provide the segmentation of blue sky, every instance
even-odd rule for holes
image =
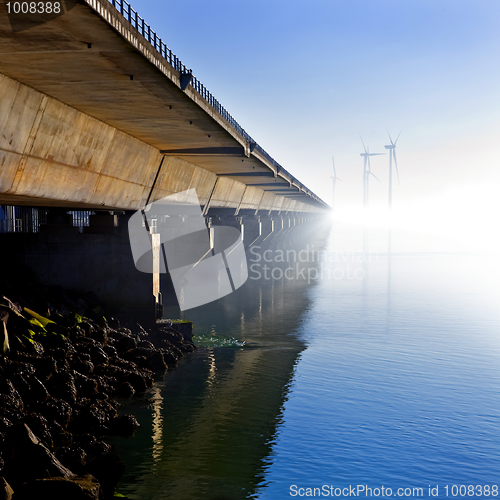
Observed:
[[[337,184],[337,208],[362,204],[362,149],[359,132],[372,152],[385,152],[383,146],[388,143],[386,128],[395,136],[402,130],[397,150],[401,185],[394,187],[394,205],[435,198],[458,191],[457,203],[470,192],[472,203],[479,203],[483,187],[500,186],[500,153],[498,146],[500,135],[500,1],[363,0],[253,1],[222,0],[178,2],[161,2],[157,0],[133,0],[131,4],[247,131],[280,163],[326,201],[331,202],[331,156],[335,156],[337,174],[343,182]],[[372,170],[382,182],[371,181],[370,204],[374,207],[387,204],[388,156],[378,156],[372,160]],[[498,209],[498,200],[492,199],[484,210]]]

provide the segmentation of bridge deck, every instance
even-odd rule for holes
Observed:
[[[327,206],[296,179],[272,161],[252,144],[190,85],[181,90],[181,74],[106,0],[80,0],[68,13],[47,23],[13,34],[6,14],[0,14],[0,73],[109,126],[151,147],[177,165],[191,164],[230,181],[231,185],[241,184],[268,192],[268,196],[289,198],[297,208],[306,203],[308,210],[322,210]],[[101,203],[82,198],[81,206],[132,207],[143,202],[146,195],[150,196],[154,178],[158,173],[158,157],[151,161],[149,174],[136,182],[145,187],[139,196],[135,195],[134,203],[107,202]],[[58,156],[45,141],[37,155],[23,143],[14,152],[12,142],[0,139],[0,153],[42,158],[45,164],[58,163]],[[31,191],[16,190],[15,177],[19,175],[19,165],[11,182],[5,179],[0,184],[0,202],[32,203],[39,197]],[[83,165],[81,159],[71,162],[59,159],[60,164],[71,164],[72,168],[87,168],[94,160],[91,154]],[[57,195],[39,195],[40,204],[55,203]],[[169,193],[157,185],[153,199]],[[8,128],[14,118],[12,113],[4,115],[10,120],[8,125],[0,116],[0,124]],[[83,127],[90,127],[79,113],[71,119],[81,121]],[[65,205],[79,206],[73,200],[61,200]],[[59,129],[64,119],[54,120],[54,127]],[[92,134],[86,134],[87,140],[96,141]],[[45,125],[46,135],[50,133],[50,126]],[[58,129],[51,131],[56,135],[62,132]],[[235,206],[237,196],[229,205]]]

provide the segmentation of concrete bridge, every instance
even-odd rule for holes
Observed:
[[[194,187],[207,214],[237,214],[243,210],[266,212],[320,212],[328,208],[321,200],[271,158],[242,128],[166,46],[127,3],[104,0],[79,0],[69,12],[51,21],[13,34],[5,11],[0,17],[0,200],[1,204],[137,210],[149,202]]]
[[[326,204],[264,151],[180,61],[139,15],[123,0],[72,0],[72,8],[57,18],[21,31],[12,31],[4,5],[0,5],[0,205],[25,206],[46,215],[45,207],[49,208],[47,222],[37,234],[7,235],[9,251],[38,272],[41,278],[71,288],[94,289],[102,298],[123,304],[137,301],[139,296],[151,298],[151,278],[136,271],[131,260],[126,225],[131,213],[167,196],[195,188],[209,226],[230,225],[240,228],[245,246],[268,243],[277,235],[289,237],[303,224],[317,218],[329,208]],[[67,210],[94,211],[83,234],[78,233]]]

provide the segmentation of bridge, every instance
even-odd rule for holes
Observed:
[[[10,241],[9,248],[42,274],[42,278],[57,277],[61,285],[70,287],[76,282],[90,288],[98,282],[101,296],[113,295],[130,276],[126,271],[130,251],[123,223],[131,213],[159,199],[190,189],[195,189],[209,225],[225,224],[240,227],[246,245],[260,243],[276,233],[284,234],[324,213],[330,207],[277,162],[250,136],[125,0],[72,0],[71,8],[63,15],[20,31],[12,30],[4,4],[0,8],[0,205],[33,208],[48,218],[39,234],[30,234]],[[90,224],[84,231],[88,238],[72,233],[74,223],[68,211],[86,211]],[[114,255],[115,268],[108,262],[88,262],[88,253],[92,254],[97,242],[105,253]],[[87,262],[85,272],[80,269],[83,261]],[[107,277],[108,285],[103,283],[103,272]]]
[[[51,21],[13,34],[6,12],[0,19],[0,120],[2,132],[0,139],[0,204],[138,210],[146,203],[194,187],[201,202],[214,213],[223,208],[224,214],[247,209],[265,211],[319,212],[327,208],[321,200],[275,161],[255,142],[125,1],[81,0],[67,13]]]

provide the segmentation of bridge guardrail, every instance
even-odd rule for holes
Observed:
[[[126,0],[106,0],[111,3],[120,13],[166,60],[177,71],[182,74],[191,74],[191,78],[190,85],[249,143],[255,144],[254,150],[256,150],[266,158],[278,171],[288,176],[291,182],[314,199],[318,201],[322,201],[277,162],[260,146],[256,142],[196,77],[192,74],[192,70],[188,69],[156,33],[132,7]]]

